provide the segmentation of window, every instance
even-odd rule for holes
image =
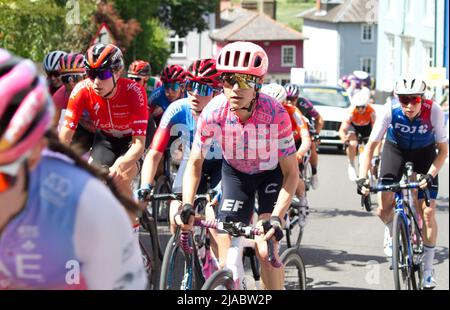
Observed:
[[[362,25],[361,28],[361,38],[362,42],[373,42],[373,25]]]
[[[401,72],[404,74],[412,74],[413,70],[413,66],[414,62],[413,57],[414,59],[413,50],[413,40],[408,38],[406,38],[402,40],[403,49],[402,52],[402,68]]]
[[[295,63],[296,57],[296,51],[295,46],[282,46],[282,66],[286,67],[287,66],[292,67],[296,65],[296,61]]]
[[[432,67],[434,67],[434,49],[432,43],[424,43],[424,53],[425,69]]]
[[[409,20],[412,20],[413,18],[413,8],[412,1],[410,0],[406,0],[406,15]],[[435,0],[431,0],[433,1]]]
[[[388,75],[389,77],[393,77],[395,73],[395,37],[392,35],[387,35],[387,55],[386,53],[387,59],[387,69]]]
[[[425,24],[432,26],[434,26],[435,12],[435,1],[433,0],[424,0],[425,4],[424,12],[425,20]]]
[[[361,59],[361,71],[364,71],[370,74],[371,75],[373,75],[374,62],[374,58],[366,57],[362,58]]]
[[[172,34],[169,40],[171,51],[171,56],[177,57],[181,57],[186,56],[186,49],[185,38],[181,38],[176,34]]]
[[[387,0],[388,4],[387,2],[387,10],[388,14],[387,14],[390,19],[391,17],[391,19],[395,17],[395,5],[394,0]]]

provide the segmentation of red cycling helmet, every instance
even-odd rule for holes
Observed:
[[[188,69],[186,78],[190,80],[198,82],[207,84],[215,88],[221,88],[223,85],[222,81],[220,78],[221,74],[217,71],[216,66],[216,59],[201,59],[193,62]]]
[[[110,69],[116,71],[122,69],[124,65],[122,52],[116,45],[110,44],[105,45],[100,43],[97,43],[89,48],[86,53],[85,60],[85,65],[88,70],[105,70]]]
[[[161,81],[164,83],[179,82],[181,83],[185,81],[186,76],[186,72],[181,66],[177,65],[172,65],[165,67],[161,75]]]
[[[128,77],[133,78],[143,77],[147,77],[151,75],[151,67],[149,63],[145,61],[139,60],[137,60],[130,64],[128,71]]]

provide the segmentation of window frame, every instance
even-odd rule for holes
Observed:
[[[282,45],[281,48],[281,66],[284,67],[295,67],[296,65],[296,46],[294,45]],[[292,49],[292,63],[286,63],[285,60],[285,49],[289,49],[287,48]]]

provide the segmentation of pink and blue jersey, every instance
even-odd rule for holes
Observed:
[[[283,106],[275,99],[264,94],[260,94],[251,116],[246,122],[242,123],[234,112],[230,111],[230,107],[227,98],[223,94],[213,98],[202,112],[197,123],[197,129],[194,146],[200,148],[205,155],[210,149],[212,138],[218,141],[221,147],[224,159],[235,169],[246,174],[254,174],[277,168],[280,158],[294,154],[296,150],[289,115]]]
[[[145,289],[146,279],[138,244],[132,233],[131,224],[124,209],[101,182],[73,164],[66,158],[58,158],[58,154],[48,152],[29,176],[29,189],[26,207],[10,221],[0,234],[0,289],[115,289],[120,288]]]

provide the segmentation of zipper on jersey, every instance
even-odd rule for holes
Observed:
[[[114,124],[112,118],[110,106],[109,101],[110,100],[106,99],[108,108],[109,115],[112,128],[113,132],[114,130]]]

